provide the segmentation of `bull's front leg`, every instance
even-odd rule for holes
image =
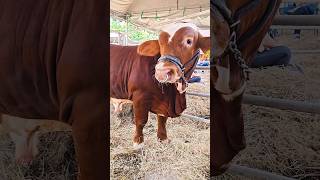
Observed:
[[[80,174],[78,176],[78,180],[103,180],[108,179],[107,170],[108,165],[107,128],[107,117],[106,104],[105,99],[101,98],[99,92],[89,92],[83,92],[75,98],[72,108],[72,113],[70,119],[72,122],[72,131],[75,144],[75,149],[79,167]]]
[[[142,96],[141,98],[135,98],[133,101],[134,118],[135,126],[135,131],[133,140],[134,142],[133,148],[137,150],[137,149],[141,149],[143,146],[144,139],[143,136],[143,129],[148,120],[148,115],[150,104],[143,100]]]
[[[166,126],[166,122],[168,118],[168,117],[163,116],[159,115],[157,115],[158,126],[157,135],[158,139],[162,142],[166,141],[168,139],[167,136]]]

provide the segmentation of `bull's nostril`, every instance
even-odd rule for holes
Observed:
[[[172,82],[176,80],[177,74],[177,69],[176,71],[175,67],[163,67],[165,68],[161,67],[161,68],[156,66],[155,71],[156,69],[155,73],[155,77],[159,82],[163,83],[168,82]]]
[[[165,82],[169,79],[169,75],[167,73],[166,76],[164,80],[162,81]]]
[[[170,74],[169,73],[159,72],[158,73],[157,72],[155,76],[158,81],[163,83],[168,81],[170,77]]]
[[[159,76],[156,76],[156,78],[159,82],[163,83],[167,82],[168,78],[169,80],[169,75],[167,74],[163,74]]]
[[[157,72],[164,73],[168,73],[172,70],[165,68],[167,69],[159,68],[155,70],[159,71]]]

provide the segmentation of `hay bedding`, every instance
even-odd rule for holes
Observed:
[[[274,173],[299,179],[311,180],[320,179],[320,115],[287,111],[249,105],[244,105],[245,125],[245,134],[247,142],[247,148],[243,151],[234,159],[234,163],[253,168],[255,168]],[[297,64],[303,68],[305,74],[301,74],[295,67],[274,67],[263,69],[256,69],[252,74],[246,93],[271,97],[311,102],[320,102],[320,59],[318,55],[302,54],[294,54],[292,58],[293,63]],[[320,44],[319,37],[316,38],[309,34],[301,34],[303,35],[301,40],[288,39],[288,36],[284,36],[279,39],[283,44],[287,44],[294,49],[320,49]],[[247,177],[238,176],[230,173],[228,173],[223,176],[213,179],[247,179]]]
[[[167,128],[168,130],[168,134],[171,140],[170,144],[163,144],[157,141],[155,116],[150,115],[148,123],[144,129],[145,141],[145,148],[140,152],[135,152],[131,150],[132,146],[133,124],[128,120],[117,126],[111,128],[111,160],[110,164],[111,170],[111,179],[193,179],[207,179],[209,171],[209,143],[208,128],[197,125],[199,123],[190,123],[180,118],[173,119],[169,119]],[[119,119],[113,116],[112,120],[118,121]]]

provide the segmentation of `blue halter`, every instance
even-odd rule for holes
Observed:
[[[165,55],[161,56],[158,60],[158,62],[163,62],[165,61],[173,63],[179,70],[182,74],[182,77],[180,79],[182,78],[185,82],[185,79],[189,79],[191,76],[191,75],[195,68],[200,56],[200,50],[198,49],[191,59],[189,61],[184,64],[182,64],[180,59],[178,57],[170,55]],[[186,72],[185,71],[185,67],[192,63],[193,63],[191,68]]]

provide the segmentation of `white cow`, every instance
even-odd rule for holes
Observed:
[[[17,163],[22,164],[30,164],[35,157],[39,152],[37,145],[38,145],[39,141],[39,135],[40,131],[68,131],[72,129],[69,125],[55,121],[49,120],[42,120],[26,119],[12,116],[4,115],[0,115],[0,121],[3,131],[7,132],[10,136],[15,145],[15,158]]]

